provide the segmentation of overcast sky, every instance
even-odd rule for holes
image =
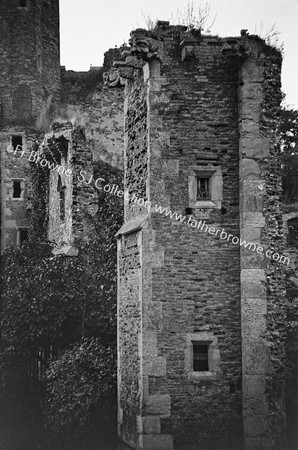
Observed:
[[[149,16],[153,19],[170,20],[172,12],[175,16],[177,9],[183,11],[187,4],[187,0],[60,0],[61,18],[61,64],[66,66],[67,70],[89,70],[90,65],[102,65],[104,52],[109,49],[128,41],[130,31],[135,28],[147,26],[143,16]],[[246,28],[252,34],[262,26],[264,33],[275,24],[276,29],[280,32],[279,41],[284,43],[284,56],[282,76],[282,88],[287,96],[287,103],[298,110],[298,0],[209,0],[212,16],[216,16],[216,20],[211,32],[220,36],[238,36],[241,29]]]

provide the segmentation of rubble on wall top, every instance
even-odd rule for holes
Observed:
[[[52,123],[51,128],[53,132],[57,132],[72,129],[73,127],[72,122],[64,120],[66,121],[56,121]]]
[[[126,80],[133,80],[134,69],[141,69],[145,64],[151,60],[157,59],[163,61],[165,49],[168,41],[172,39],[179,44],[181,55],[181,62],[189,60],[198,60],[199,58],[201,45],[216,45],[221,46],[222,54],[227,57],[246,58],[250,56],[256,56],[259,51],[251,41],[261,41],[266,45],[264,41],[260,37],[249,34],[247,29],[242,29],[239,36],[235,37],[221,38],[217,36],[205,36],[201,34],[201,29],[177,25],[170,25],[170,21],[158,21],[154,29],[150,30],[139,28],[130,33],[129,45],[125,45],[120,48],[121,53],[121,57],[113,63],[112,69],[103,75],[104,82],[108,87],[121,86],[126,84]]]

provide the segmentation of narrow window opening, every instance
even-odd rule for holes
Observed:
[[[14,149],[15,151],[19,145],[19,147],[20,151],[23,144],[23,140],[22,136],[16,135],[18,136],[12,136],[12,145]]]
[[[297,217],[288,220],[288,245],[291,246],[298,247],[298,219]]]
[[[60,192],[60,219],[63,223],[65,220],[65,188],[62,188]]]
[[[37,59],[37,68],[40,73],[42,70],[42,58],[41,54],[38,54]]]
[[[21,181],[14,180],[13,183],[13,198],[21,198],[21,190],[22,192],[21,185]]]
[[[65,221],[65,186],[62,186],[62,184],[61,177],[59,176],[57,189],[59,193],[59,199],[60,217],[60,221],[63,222]]]
[[[20,247],[28,238],[29,230],[24,228],[25,229],[20,229],[19,232],[19,241]]]
[[[209,200],[211,199],[210,186],[210,177],[199,177],[201,178],[197,178],[197,200]]]
[[[204,344],[193,343],[193,371],[198,372],[205,371],[209,371],[208,356],[208,346],[210,345]]]

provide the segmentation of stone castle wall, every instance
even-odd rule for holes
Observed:
[[[0,70],[0,80],[1,126],[15,125],[22,128],[26,125],[35,127],[42,109],[46,108],[50,98],[57,97],[60,85],[60,58],[59,35],[59,0],[51,0],[47,2],[41,0],[35,1],[27,1],[27,7],[19,7],[19,0],[5,1],[0,4],[0,51],[1,55]]]
[[[20,138],[24,150],[29,149],[33,142],[41,140],[43,132],[42,127],[43,119],[49,114],[50,105],[59,99],[60,81],[59,15],[59,0],[40,1],[27,1],[25,6],[21,6],[18,0],[6,0],[0,3],[0,129],[1,151],[1,251],[10,246],[20,245],[18,236],[21,229],[28,229],[30,225],[30,210],[31,202],[28,193],[31,189],[28,173],[29,169],[28,154],[24,157],[15,157],[13,153],[8,154],[6,150],[12,143],[14,135]],[[19,200],[13,199],[12,192],[13,179],[21,180],[22,186],[22,195]]]
[[[249,241],[273,246],[276,251],[282,249],[282,236],[280,226],[280,180],[276,161],[275,131],[280,94],[280,55],[256,38],[221,39],[187,31],[182,27],[169,27],[167,23],[160,23],[153,34],[142,29],[132,33],[130,49],[123,49],[127,60],[118,62],[119,77],[126,80],[125,121],[125,188],[152,204],[151,211],[125,202],[125,223],[119,233],[119,431],[122,438],[136,448],[151,449],[241,448],[243,423],[246,448],[263,445],[267,448],[280,448],[285,426],[284,388],[275,389],[285,378],[280,369],[284,362],[285,317],[282,301],[282,277],[278,265],[262,261],[262,270],[251,258],[241,255],[239,247],[214,237],[214,230],[221,229],[234,236],[249,236]],[[208,345],[209,371],[200,373],[192,370],[192,342]],[[205,203],[193,197],[196,178],[211,176],[211,198]],[[187,217],[187,225],[154,212],[155,203]],[[137,390],[129,391],[134,364],[140,365]],[[260,130],[255,148],[249,149],[249,132]],[[213,229],[213,235],[194,229],[200,220]],[[266,184],[265,192],[253,190],[261,172]],[[272,363],[260,362],[263,347]],[[245,275],[255,273],[249,291]],[[257,79],[250,79],[261,66],[262,75]],[[273,329],[277,329],[281,339],[273,340]],[[263,298],[268,304],[268,312],[262,308]],[[132,247],[136,251],[133,261],[130,255]],[[124,273],[123,268],[129,260],[131,264]],[[258,281],[259,271],[265,275]],[[244,78],[245,69],[250,80]],[[135,344],[138,340],[138,358]]]
[[[51,120],[62,123],[71,121],[71,127],[74,132],[69,143],[68,159],[63,159],[58,163],[72,171],[72,179],[62,180],[66,192],[65,221],[61,222],[60,205],[58,199],[60,195],[57,190],[59,175],[56,171],[51,171],[50,180],[49,213],[49,223],[48,236],[56,242],[72,242],[76,235],[82,235],[84,227],[81,215],[78,211],[83,205],[94,210],[95,195],[92,189],[86,185],[80,190],[77,178],[81,169],[93,173],[93,165],[102,161],[122,170],[123,166],[123,88],[111,90],[103,85],[101,68],[95,68],[89,72],[78,73],[60,68],[59,27],[59,0],[27,1],[24,7],[19,6],[20,2],[16,0],[10,1],[6,0],[0,4],[0,55],[0,129],[1,153],[1,252],[7,247],[19,245],[19,230],[30,228],[30,183],[28,159],[33,142],[41,143],[55,137],[50,129]],[[14,136],[22,137],[21,144],[26,152],[26,158],[13,157],[6,152]],[[11,193],[14,178],[22,181],[22,195],[20,201],[13,200]],[[112,49],[106,53],[104,67],[110,67],[113,57],[120,53],[118,49]]]
[[[285,368],[286,306],[283,265],[257,254],[251,254],[242,250],[241,255],[241,270],[242,290],[241,301],[243,380],[243,408],[244,430],[247,448],[252,448],[261,444],[263,448],[284,448],[284,435],[286,427],[285,404]],[[280,88],[280,74],[281,58],[277,52],[266,50],[256,42],[252,46],[251,57],[243,62],[240,69],[239,104],[240,160],[241,236],[245,239],[259,243],[282,255],[284,246],[282,223],[280,150],[276,137],[281,97]]]

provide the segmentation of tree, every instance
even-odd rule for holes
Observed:
[[[205,0],[187,0],[187,4],[185,6],[183,10],[177,9],[176,12],[171,14],[171,23],[174,25],[185,25],[189,29],[199,29],[205,33],[210,33],[216,19],[216,15],[214,16],[211,15],[211,10],[209,2]],[[152,30],[156,27],[157,19],[153,20],[150,16],[143,13],[143,19],[145,20],[146,24],[148,30]]]
[[[284,52],[284,42],[280,41],[280,37],[281,33],[277,30],[276,25],[277,24],[273,24],[270,28],[265,29],[264,25],[262,22],[257,26],[255,28],[255,34],[256,34],[264,40],[268,46],[270,46],[274,47],[282,53]]]
[[[79,343],[75,344],[62,355],[57,361],[50,364],[45,376],[46,384],[46,392],[45,413],[47,427],[53,432],[51,441],[56,449],[58,440],[62,441],[65,447],[73,450],[82,437],[86,447],[94,442],[98,447],[101,441],[105,439],[106,428],[111,428],[116,436],[114,417],[116,413],[116,392],[117,388],[116,375],[116,347],[103,346],[99,339],[84,339]],[[78,444],[80,449],[82,444]]]
[[[51,405],[45,411],[44,422],[51,426],[49,435],[56,433],[68,440],[65,434],[80,435],[80,431],[92,428],[92,420],[98,416],[101,407],[106,404],[108,390],[110,394],[108,403],[115,407],[116,347],[116,300],[117,260],[115,234],[122,224],[122,201],[118,197],[99,191],[99,207],[95,218],[85,213],[85,218],[90,224],[90,238],[76,243],[80,250],[79,256],[74,258],[52,254],[53,245],[45,241],[42,234],[32,234],[29,241],[20,248],[8,250],[2,259],[0,318],[1,339],[0,344],[0,364],[2,377],[0,381],[1,423],[0,444],[5,448],[19,448],[29,450],[44,437],[43,418],[44,404]],[[95,168],[97,175],[121,187],[121,173],[103,164]],[[44,224],[43,207],[37,216]],[[65,397],[59,395],[59,385],[63,386]],[[54,449],[60,448],[56,441]],[[82,376],[85,383],[80,382]],[[116,411],[111,407],[111,413]]]
[[[216,15],[214,16],[211,15],[211,10],[209,2],[205,0],[188,0],[187,4],[182,11],[178,8],[175,15],[172,14],[171,19],[173,24],[181,25],[185,25],[190,29],[195,28],[200,30],[205,33],[210,33],[216,19]]]
[[[282,163],[282,172],[283,194],[283,201],[288,204],[298,202],[298,176],[297,178],[298,170],[298,111],[293,109],[282,108],[281,111],[280,133],[281,139]]]

